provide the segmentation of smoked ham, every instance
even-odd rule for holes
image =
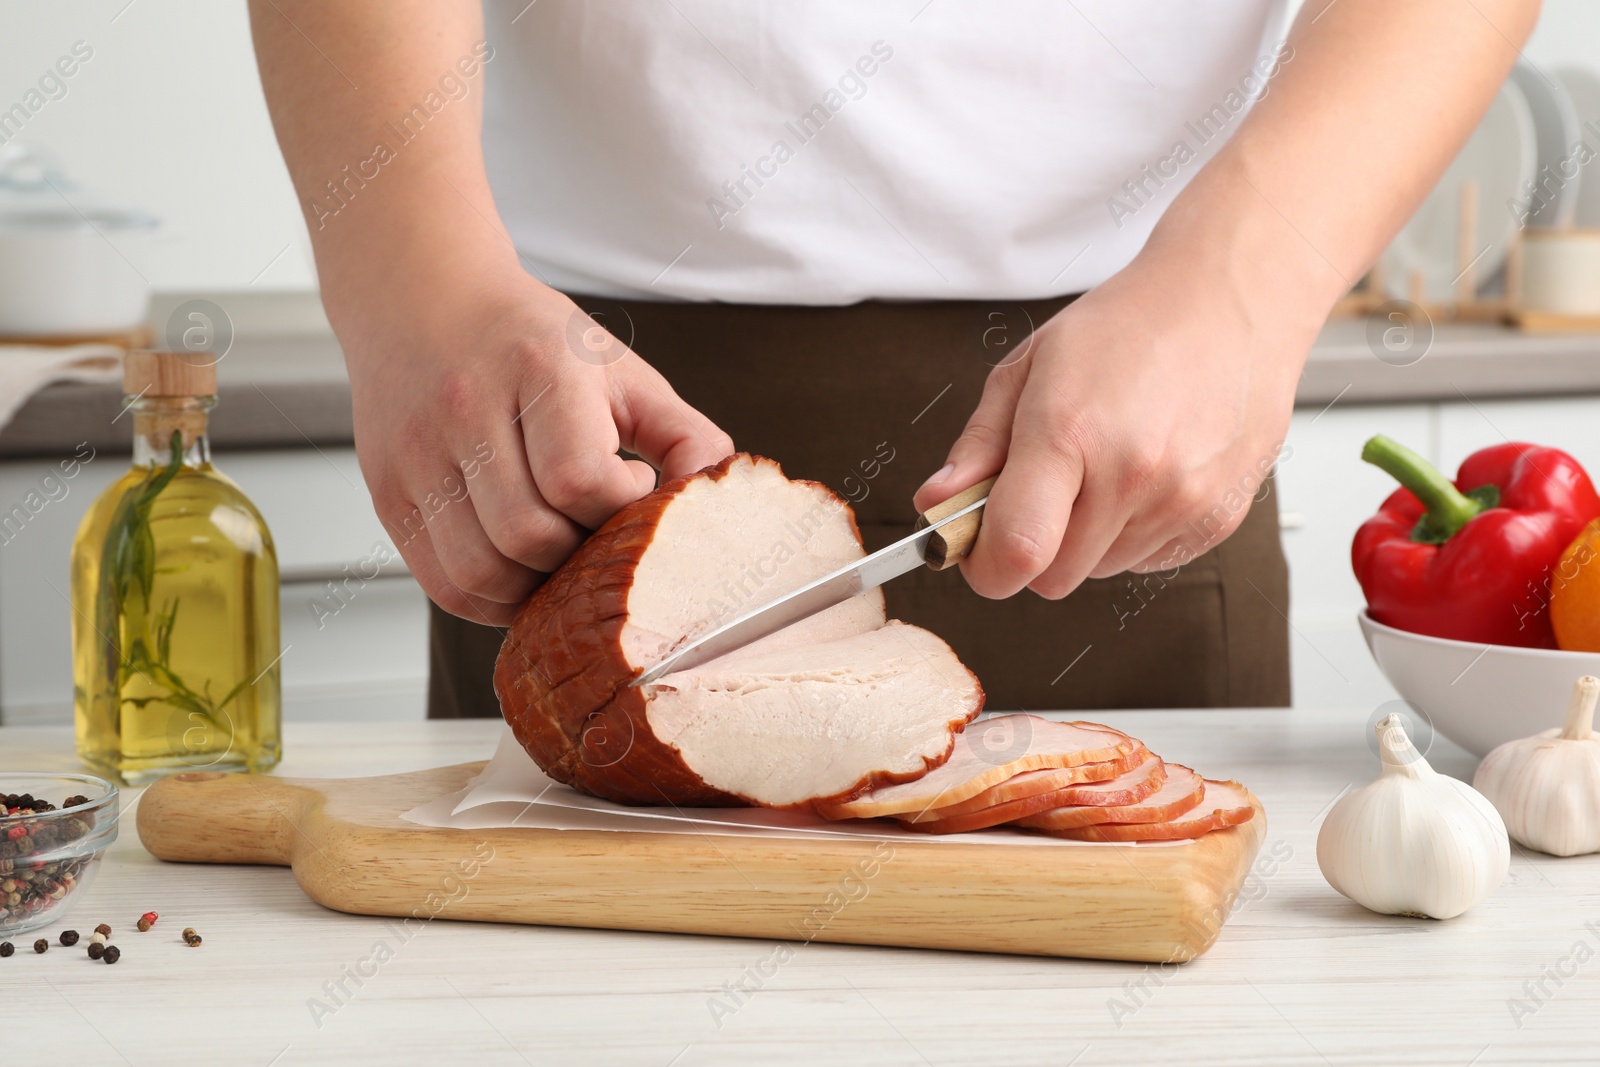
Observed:
[[[1060,807],[1030,815],[1016,820],[1016,825],[1050,832],[1073,830],[1089,825],[1111,823],[1148,823],[1169,822],[1192,810],[1200,803],[1205,791],[1205,781],[1190,768],[1170,763],[1165,765],[1166,779],[1159,789],[1136,803],[1120,806],[1077,805]]]
[[[950,809],[932,809],[926,818],[902,818],[900,823],[908,829],[935,834],[957,833],[993,827],[1012,822],[1038,812],[1070,805],[1110,807],[1135,805],[1156,792],[1165,781],[1166,771],[1162,760],[1141,747],[1144,758],[1135,768],[1114,779],[1066,786],[1053,792],[1034,794],[952,814],[939,814]]]
[[[1220,782],[1207,779],[1204,783],[1204,796],[1194,808],[1173,820],[1151,823],[1116,823],[1094,824],[1072,829],[1051,831],[1052,835],[1085,841],[1118,842],[1196,839],[1209,832],[1241,824],[1250,820],[1254,814],[1254,808],[1245,789],[1236,782]]]
[[[1045,794],[1060,793],[1080,784],[1104,782],[1119,778],[1136,769],[1153,756],[1144,745],[1136,742],[1136,748],[1126,756],[1119,759],[1070,767],[1023,772],[987,788],[970,799],[928,810],[925,817],[929,820],[952,817],[1016,802],[1033,800]],[[1052,803],[1046,798],[1042,806],[1030,810],[1042,810],[1079,802],[1063,798]],[[1150,788],[1156,788],[1165,777],[1156,759],[1157,769],[1161,776]],[[1105,803],[1132,803],[1131,799]]]
[[[1104,726],[1081,722],[1065,723],[1028,715],[1001,715],[977,723],[958,738],[948,761],[919,779],[906,783],[880,787],[855,799],[816,805],[817,812],[831,819],[910,815],[967,800],[991,787],[1027,771],[1107,763],[1123,759],[1133,752],[1138,744],[1120,732]]]
[[[683,644],[746,611],[822,576],[865,554],[852,512],[846,503],[819,483],[789,480],[773,461],[740,454],[696,474],[670,481],[613,515],[520,609],[496,660],[495,685],[504,716],[519,742],[550,777],[590,794],[626,803],[695,806],[755,805],[804,809],[920,777],[949,759],[956,733],[982,709],[982,687],[941,639],[917,626],[886,620],[882,592],[874,589],[718,659],[636,688],[628,683]],[[1104,748],[1121,734],[1074,732]]]

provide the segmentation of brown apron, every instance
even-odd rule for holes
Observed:
[[[979,398],[989,367],[1019,352],[1029,333],[1067,303],[1069,298],[1021,302],[864,303],[843,308],[614,301],[578,296],[580,304],[663,374],[682,397],[732,435],[737,448],[778,459],[789,476],[820,480],[853,504],[869,551],[912,531],[914,489],[941,465]],[[1048,601],[1027,591],[999,602],[973,594],[957,572],[917,571],[886,586],[889,615],[924,626],[946,639],[984,684],[989,709],[1087,709],[1141,707],[1286,706],[1290,701],[1287,568],[1279,540],[1276,501],[1269,481],[1237,533],[1171,576],[1127,575],[1086,582],[1065,600]],[[490,675],[503,631],[460,620],[433,607],[429,714],[430,718],[497,716]]]

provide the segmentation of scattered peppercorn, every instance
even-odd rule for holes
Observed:
[[[107,941],[107,936],[97,930],[97,931],[90,935],[90,942],[96,944],[104,945]]]
[[[142,917],[137,921],[136,926],[137,930],[142,933],[147,932],[151,927],[151,921],[147,918]]]
[[[139,922],[139,931],[144,932],[156,923],[159,917],[157,912],[153,911],[148,911],[141,916]]]
[[[49,945],[48,940],[41,938],[35,941],[33,946],[36,953],[41,954],[45,953],[48,949]]]
[[[87,953],[90,959],[99,960],[104,954],[106,946],[100,942],[91,941],[87,947]]]
[[[112,929],[108,924],[102,923],[96,926],[95,931],[109,938],[112,933]]]
[[[66,947],[70,947],[78,943],[80,936],[76,930],[63,930],[59,936],[59,943]]]
[[[200,935],[192,928],[185,928],[182,934],[183,939],[189,947],[198,947],[202,942]]]
[[[14,952],[14,945],[9,941],[0,942],[0,958],[10,957]]]
[[[115,964],[120,958],[120,950],[115,946],[107,946],[103,954],[103,959],[106,964]]]

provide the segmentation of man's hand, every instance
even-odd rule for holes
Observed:
[[[634,452],[672,478],[715,462],[733,449],[727,436],[679,398],[656,372],[558,293],[529,276],[495,209],[484,168],[480,136],[483,77],[495,54],[484,39],[479,0],[361,0],[333,5],[314,0],[251,0],[251,23],[269,109],[310,227],[325,307],[344,351],[352,386],[357,452],[378,513],[423,589],[445,610],[479,623],[507,624],[516,607],[592,528],[656,484],[650,464],[620,458],[618,448]]]
[[[1329,307],[1357,280],[1429,191],[1484,112],[1532,28],[1539,0],[1420,0],[1400,6],[1377,0],[1314,0],[1304,5],[1269,89],[1232,138],[1175,199],[1132,264],[1039,328],[1023,355],[992,371],[980,404],[942,469],[916,495],[921,511],[999,471],[973,552],[961,565],[974,590],[989,597],[1007,597],[1026,587],[1050,598],[1066,596],[1087,577],[1180,566],[1235,529],[1282,445],[1300,369]]]
[[[656,485],[655,464],[668,479],[714,463],[734,449],[728,436],[677,396],[658,373],[564,296],[516,274],[495,287],[476,278],[459,292],[430,290],[363,303],[359,326],[346,316],[341,330],[351,375],[358,456],[378,514],[421,586],[440,607],[473,622],[504,625],[547,573],[557,568],[591,529]],[[650,461],[623,460],[619,447]]]
[[[1277,309],[1215,300],[1217,279],[1192,268],[1166,276],[1138,264],[1073,303],[1034,333],[1019,355],[991,372],[981,402],[949,454],[950,465],[917,493],[919,511],[998,471],[977,543],[962,568],[973,589],[986,597],[1005,598],[1026,587],[1048,598],[1064,597],[1088,577],[1182,565],[1234,531],[1273,464],[1287,425],[1299,365],[1272,355],[1279,350],[1304,351],[1316,334],[1315,319],[1286,320]]]

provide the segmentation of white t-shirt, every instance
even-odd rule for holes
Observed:
[[[1171,198],[1237,126],[1271,74],[1294,58],[1285,44],[1286,0],[1201,3],[1166,0],[811,0],[787,3],[718,0],[487,0],[484,143],[496,203],[528,268],[558,289],[605,296],[796,304],[844,304],[866,299],[1032,298],[1084,291],[1131,261]]]

